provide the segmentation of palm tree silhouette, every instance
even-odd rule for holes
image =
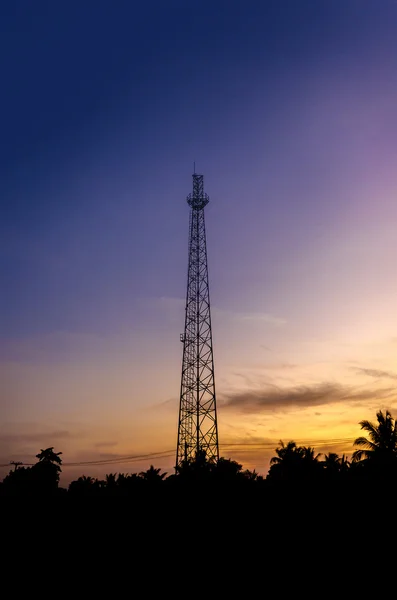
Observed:
[[[348,458],[344,454],[340,457],[337,453],[331,452],[325,455],[323,463],[327,476],[337,477],[348,472],[350,465]]]
[[[41,449],[40,453],[35,456],[39,459],[39,462],[50,463],[60,465],[62,464],[62,460],[59,456],[63,453],[61,452],[55,453],[54,451],[54,447],[52,447],[45,449]]]
[[[285,446],[284,441],[280,440],[280,446],[276,448],[275,452],[278,455],[270,460],[270,465],[276,464],[280,464],[290,462],[295,462],[297,456],[301,456],[301,448],[298,448],[294,441],[289,441]]]
[[[318,462],[318,460],[321,455],[321,453],[315,454],[315,449],[309,446],[310,447],[303,447],[301,448],[302,458],[307,462],[311,463]]]
[[[97,493],[100,489],[101,485],[99,480],[92,477],[83,475],[78,478],[77,480],[73,481],[69,484],[69,492],[74,493],[82,494],[83,495],[88,493],[90,494]]]
[[[368,438],[361,436],[354,441],[354,445],[361,447],[354,451],[352,458],[353,462],[358,462],[362,460],[369,462],[376,462],[382,464],[397,461],[397,425],[395,420],[387,409],[384,414],[381,410],[376,413],[377,420],[377,424],[366,420],[360,421],[361,429],[368,433]]]
[[[158,483],[162,481],[165,477],[167,473],[160,473],[161,469],[162,468],[155,468],[152,464],[149,469],[140,473],[140,477],[149,483]]]
[[[351,464],[348,458],[345,454],[342,454],[342,457],[338,460],[340,460],[339,465],[340,463],[340,472],[342,473],[346,473],[349,469]]]
[[[303,450],[300,446],[299,448],[294,441],[290,441],[286,444],[280,439],[280,445],[275,450],[277,456],[272,457],[270,461],[270,469],[267,477],[271,480],[275,479],[278,480],[286,480],[295,479],[300,471],[300,465],[302,460]]]
[[[114,489],[117,485],[117,473],[110,473],[105,475],[106,488],[109,489]]]
[[[38,461],[32,468],[32,473],[34,482],[34,486],[44,492],[46,490],[57,490],[60,476],[62,460],[60,456],[62,452],[55,453],[53,446],[45,449],[41,449],[37,455]]]
[[[324,463],[326,468],[334,469],[337,470],[339,469],[340,459],[339,455],[337,453],[329,452],[331,453],[325,455],[324,458]]]
[[[302,479],[311,480],[317,476],[322,468],[322,464],[318,461],[320,454],[315,454],[315,450],[311,447],[297,446],[294,441],[290,441],[286,444],[280,440],[280,445],[275,451],[277,456],[271,458],[270,462],[269,479],[276,479],[296,481]]]

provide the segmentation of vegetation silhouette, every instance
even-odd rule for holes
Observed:
[[[387,410],[384,415],[380,410],[376,415],[378,423],[375,424],[367,420],[362,420],[360,423],[361,429],[369,433],[369,439],[363,436],[359,437],[355,440],[354,445],[361,447],[353,453],[353,462],[366,461],[367,464],[375,463],[380,466],[386,464],[395,464],[397,457],[397,425],[390,412]]]
[[[40,450],[36,457],[39,461],[31,467],[27,468],[14,463],[15,467],[3,481],[0,490],[0,494],[5,495],[53,495],[59,493],[59,482],[62,460],[60,456],[62,452],[55,453],[53,447]]]
[[[397,485],[397,424],[390,411],[376,412],[376,423],[365,420],[360,422],[361,429],[367,433],[368,437],[359,436],[354,442],[354,449],[351,462],[345,454],[341,456],[333,452],[322,456],[311,447],[299,446],[292,440],[285,443],[281,440],[270,462],[269,472],[265,478],[254,471],[244,470],[241,464],[236,461],[222,457],[217,461],[207,459],[204,451],[199,451],[193,459],[186,460],[170,475],[151,465],[146,471],[131,474],[117,473],[108,473],[103,480],[84,475],[71,482],[67,489],[59,487],[59,479],[62,468],[61,452],[55,452],[53,447],[43,449],[36,455],[37,463],[29,467],[13,461],[14,467],[0,485],[0,497],[59,496],[77,499],[99,497],[126,497],[136,500],[159,499],[168,497],[181,499],[192,494],[206,496],[209,490],[223,494],[229,503],[236,497],[279,502],[283,498],[299,498],[316,493],[325,498],[337,497],[341,494],[357,493],[359,499],[364,492],[388,490]]]

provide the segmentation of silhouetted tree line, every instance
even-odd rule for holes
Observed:
[[[62,463],[61,452],[55,452],[53,447],[42,450],[36,456],[38,460],[36,464],[27,468],[17,463],[0,485],[0,497],[41,495],[48,496],[60,495],[77,498],[99,496],[127,496],[137,498],[154,497],[174,491],[180,496],[191,491],[205,491],[209,488],[225,492],[231,499],[236,492],[244,491],[257,495],[264,494],[276,496],[287,491],[295,494],[313,490],[346,491],[365,488],[378,490],[397,486],[397,424],[389,411],[378,411],[375,424],[365,419],[359,424],[368,437],[360,436],[354,442],[355,449],[350,460],[344,455],[340,456],[332,452],[323,456],[316,453],[313,447],[298,446],[293,440],[285,444],[282,440],[275,450],[276,455],[271,459],[268,475],[263,477],[254,471],[244,470],[241,464],[233,460],[221,458],[217,461],[207,460],[205,452],[199,452],[193,460],[187,460],[170,475],[153,466],[138,474],[110,473],[102,480],[83,475],[70,483],[68,489],[59,488],[59,480]]]

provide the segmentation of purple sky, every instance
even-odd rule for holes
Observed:
[[[65,463],[165,451],[165,458],[113,466],[112,471],[136,470],[151,463],[171,470],[176,442],[183,321],[187,263],[188,207],[184,199],[191,190],[193,163],[203,175],[210,202],[206,210],[210,278],[221,453],[266,473],[270,449],[281,439],[302,440],[349,452],[361,418],[374,418],[376,408],[397,409],[395,362],[397,343],[395,258],[397,251],[397,3],[392,0],[149,1],[139,4],[128,0],[69,3],[16,1],[0,7],[1,106],[0,187],[2,214],[0,225],[0,464],[19,459],[31,461],[42,446],[63,450]],[[109,472],[109,468],[65,467],[65,476]],[[264,449],[229,446],[264,441]]]

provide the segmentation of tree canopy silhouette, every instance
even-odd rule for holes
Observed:
[[[361,463],[373,472],[376,468],[377,473],[382,474],[389,469],[397,468],[397,423],[388,410],[383,413],[381,410],[376,413],[377,423],[366,420],[360,421],[361,429],[368,433],[368,437],[360,436],[354,442],[354,446],[360,447],[353,452],[352,459],[353,463]]]
[[[151,495],[157,499],[163,494],[178,495],[186,489],[192,501],[202,491],[205,499],[207,490],[225,491],[225,498],[236,497],[236,492],[242,491],[249,498],[257,497],[262,499],[262,493],[269,498],[277,489],[281,489],[281,496],[276,493],[277,503],[286,490],[301,496],[305,489],[311,494],[327,490],[323,498],[328,497],[330,490],[359,491],[381,488],[373,483],[384,481],[397,485],[397,423],[387,409],[376,413],[376,423],[364,419],[358,424],[368,435],[359,437],[355,440],[352,461],[344,454],[340,456],[332,451],[322,457],[312,446],[299,446],[293,441],[280,441],[270,462],[270,467],[266,478],[254,471],[244,470],[239,462],[222,457],[218,461],[208,460],[204,450],[199,450],[194,457],[185,461],[170,475],[151,464],[147,470],[132,474],[108,473],[102,480],[83,475],[69,484],[68,491],[58,487],[62,464],[61,452],[55,452],[53,447],[43,449],[36,455],[37,461],[32,467],[26,467],[17,460],[10,463],[14,466],[0,486],[0,496],[17,495],[27,496],[31,494],[48,495],[68,493],[71,497],[96,496],[126,496],[143,499],[142,506]]]
[[[322,466],[319,462],[320,454],[316,454],[313,447],[298,446],[294,441],[289,441],[286,445],[281,439],[279,447],[276,448],[276,456],[271,459],[268,479],[272,481],[289,482],[303,480],[307,481],[312,480],[320,473]]]

